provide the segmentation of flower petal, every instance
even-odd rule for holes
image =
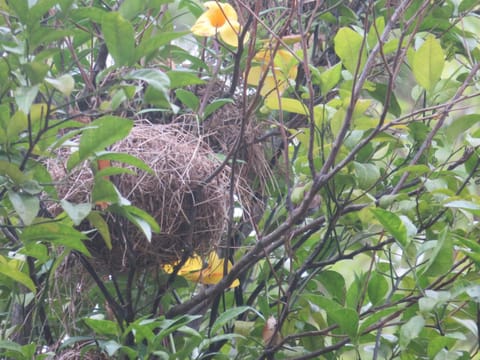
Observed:
[[[254,86],[258,86],[261,78],[264,72],[264,71],[261,66],[254,66],[250,68],[247,78],[247,84]]]
[[[218,13],[222,14],[223,18],[227,18],[231,21],[237,21],[238,19],[237,13],[233,7],[230,4],[226,3],[219,3],[216,1],[208,1],[204,3],[204,5],[208,10],[212,12],[211,14],[216,13],[215,15],[218,16]]]
[[[192,33],[198,36],[214,36],[216,33],[216,28],[212,26],[210,20],[207,15],[207,13],[204,13],[199,17],[195,23],[191,28]]]
[[[220,38],[227,44],[232,46],[234,47],[238,47],[238,34],[240,30],[240,24],[236,21],[229,20],[226,24],[219,29]]]

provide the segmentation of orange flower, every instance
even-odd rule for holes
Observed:
[[[290,81],[296,80],[297,72],[298,62],[291,52],[284,49],[278,49],[274,55],[272,64],[273,49],[262,49],[255,55],[253,59],[258,65],[252,66],[247,77],[247,84],[254,86],[258,86],[265,73],[267,73],[263,84],[260,90],[260,94],[264,97],[282,95],[285,90],[290,86]]]
[[[207,9],[197,20],[191,29],[192,33],[198,36],[206,36],[204,37],[214,36],[218,33],[221,39],[227,44],[238,48],[238,35],[241,29],[236,11],[230,4],[224,3],[220,3],[216,1],[208,1],[203,4]]]

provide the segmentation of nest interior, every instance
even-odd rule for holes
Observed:
[[[136,226],[124,219],[110,214],[106,216],[112,237],[112,251],[107,250],[100,235],[93,236],[89,246],[92,254],[111,270],[126,269],[133,261],[137,267],[170,263],[194,252],[203,255],[218,245],[225,227],[228,205],[229,168],[225,167],[209,183],[203,183],[218,167],[220,163],[215,154],[202,139],[183,130],[180,125],[155,125],[143,123],[135,126],[126,138],[112,147],[112,151],[126,153],[140,158],[153,170],[153,174],[128,166],[117,164],[112,165],[127,167],[136,173],[117,175],[111,179],[122,195],[135,206],[144,210],[154,217],[161,229],[160,233],[154,234],[150,243]],[[87,163],[67,174],[65,170],[65,157],[59,156],[56,161],[47,165],[57,185],[58,196],[74,203],[89,202],[93,183],[93,174]],[[50,209],[54,214],[59,209]]]

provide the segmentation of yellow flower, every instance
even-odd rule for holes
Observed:
[[[266,75],[263,85],[260,90],[260,94],[265,97],[282,95],[284,91],[290,86],[290,80],[295,80],[297,73],[298,62],[291,52],[284,49],[278,49],[274,55],[272,64],[272,54],[273,50],[269,49],[262,49],[254,56],[253,60],[257,65],[251,67],[247,77],[247,84],[254,86],[258,86],[265,73]]]
[[[191,281],[209,285],[218,283],[224,276],[224,265],[225,259],[220,259],[215,251],[212,251],[208,257],[207,263],[205,264],[201,257],[196,254],[192,257],[188,258],[183,266],[179,270],[177,274]],[[163,266],[164,271],[168,273],[173,273],[174,267],[179,263],[177,262],[173,264],[168,264]],[[237,278],[230,286],[231,288],[239,286],[239,281]],[[228,260],[227,269],[228,273],[232,267],[232,263]]]
[[[221,39],[227,44],[238,48],[238,35],[241,29],[236,11],[230,4],[224,3],[220,3],[216,1],[208,1],[203,4],[207,9],[197,20],[191,29],[192,33],[198,36],[206,36],[204,37],[214,36],[218,33]]]

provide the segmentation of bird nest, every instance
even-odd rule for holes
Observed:
[[[209,182],[205,184],[205,179],[209,178],[219,166],[220,162],[207,144],[201,139],[183,130],[178,125],[165,125],[137,124],[126,138],[113,146],[111,150],[136,156],[143,161],[153,170],[153,174],[133,167],[129,165],[113,164],[134,171],[113,176],[111,180],[123,196],[135,206],[147,212],[154,217],[160,227],[160,233],[154,233],[150,242],[137,227],[125,219],[107,212],[105,218],[108,224],[112,238],[112,249],[108,251],[103,240],[98,233],[94,233],[88,246],[95,259],[99,260],[110,271],[124,269],[133,263],[137,266],[144,266],[170,263],[194,252],[203,255],[218,245],[223,234],[227,218],[229,181],[230,170],[226,166]],[[65,172],[66,156],[58,156],[56,161],[50,160],[47,166],[56,183],[59,198],[75,203],[91,202],[92,189],[94,176],[88,164],[83,164],[69,173]],[[56,215],[62,209],[58,208],[49,209]]]

